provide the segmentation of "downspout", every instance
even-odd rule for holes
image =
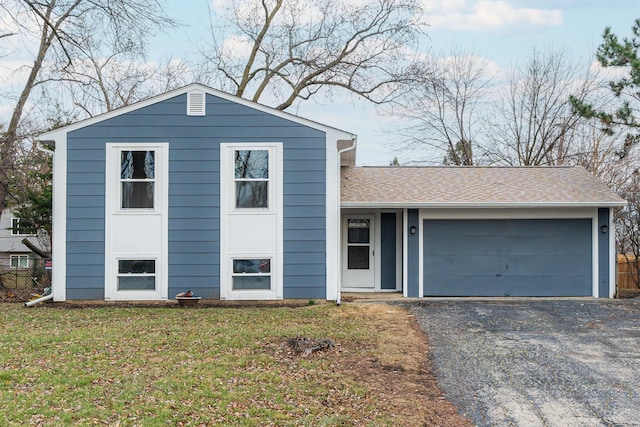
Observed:
[[[54,151],[46,148],[43,146],[41,141],[37,141],[36,145],[36,149],[51,156],[55,155],[54,154]]]
[[[53,298],[53,294],[51,288],[52,287],[50,287],[45,290],[44,295],[38,298],[24,303],[25,308],[26,307],[31,307],[41,302],[48,301],[46,300],[50,300]]]
[[[340,256],[342,247],[341,238],[342,237],[341,230],[342,221],[341,220],[341,210],[340,189],[341,181],[340,177],[341,165],[341,154],[350,151],[355,150],[357,145],[357,136],[352,134],[352,145],[348,147],[338,150],[338,189],[337,193],[338,201],[338,228],[337,226],[338,233],[338,237],[337,241],[339,246],[339,263],[338,261],[339,269],[339,283],[336,285],[338,286],[337,293],[336,305],[341,305],[341,296],[342,274],[342,257]]]

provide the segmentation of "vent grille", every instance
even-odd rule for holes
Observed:
[[[193,91],[187,93],[187,116],[205,116],[205,108],[206,104],[205,99],[205,93],[200,91]]]

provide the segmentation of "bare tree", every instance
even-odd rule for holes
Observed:
[[[98,55],[88,52],[85,61],[78,61],[60,72],[61,77],[64,81],[61,86],[69,96],[70,102],[87,116],[91,116],[122,107],[164,92],[183,86],[188,83],[190,73],[187,64],[180,60],[168,60],[162,63],[144,63],[130,57],[129,53],[123,51],[120,55],[116,53],[106,56]]]
[[[407,71],[411,66],[408,56],[409,46],[416,42],[421,31],[419,23],[421,13],[420,0],[372,0],[367,2],[343,0],[245,0],[230,2],[228,8],[211,19],[212,41],[208,49],[202,52],[205,59],[203,69],[211,84],[238,96],[275,105],[280,110],[288,109],[297,100],[306,100],[322,91],[329,96],[334,89],[343,89],[375,103],[384,103],[396,94],[397,85],[407,81]]]
[[[66,66],[53,70],[54,77],[62,82],[62,87],[69,96],[71,104],[81,110],[85,115],[90,116],[112,110],[187,84],[190,76],[187,64],[183,61],[169,58],[162,63],[144,61],[144,46],[137,43],[121,44],[117,34],[108,33],[101,37],[91,37],[94,30],[90,25],[82,25],[77,32],[82,35],[75,47],[78,53],[78,59]]]
[[[569,100],[571,94],[583,99],[597,89],[596,78],[591,74],[587,66],[582,69],[560,52],[550,52],[543,55],[536,50],[523,68],[517,69],[510,77],[507,89],[498,102],[495,111],[494,119],[489,121],[487,138],[495,143],[485,147],[488,160],[493,164],[524,165],[554,165],[563,164],[570,152],[572,142],[575,138],[580,116],[572,110]]]
[[[33,63],[28,67],[27,74],[15,98],[15,103],[8,122],[0,138],[0,207],[4,207],[10,190],[9,185],[12,171],[15,167],[14,161],[16,148],[25,141],[26,133],[22,129],[29,118],[25,117],[28,102],[36,87],[44,88],[56,78],[55,71],[69,67],[81,57],[82,49],[88,38],[108,38],[115,41],[118,49],[142,52],[148,37],[160,28],[166,28],[174,25],[173,21],[166,17],[158,0],[112,0],[108,2],[96,0],[52,0],[44,1],[22,0],[4,0],[0,5],[6,15],[10,17],[15,30],[26,44],[33,45]]]
[[[399,129],[393,132],[399,137],[400,150],[406,150],[435,153],[446,165],[474,165],[474,146],[478,144],[481,116],[479,105],[487,96],[486,92],[492,79],[488,71],[488,64],[485,60],[470,54],[455,53],[424,66],[414,85],[386,112],[391,115],[403,119],[403,123]]]

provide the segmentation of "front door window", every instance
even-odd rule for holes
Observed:
[[[370,221],[367,219],[350,219],[348,222],[348,262],[347,260],[348,269],[361,269],[368,270],[370,267],[369,251],[370,247]]]

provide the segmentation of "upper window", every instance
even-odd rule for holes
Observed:
[[[269,150],[235,150],[234,155],[235,206],[236,209],[269,208],[268,188],[269,188]]]
[[[155,175],[155,151],[151,150],[142,151],[126,150],[121,152],[120,172],[121,192],[121,209],[154,209]]]
[[[22,222],[20,218],[11,218],[11,235],[27,235],[34,234],[34,230],[28,222],[23,220]]]

